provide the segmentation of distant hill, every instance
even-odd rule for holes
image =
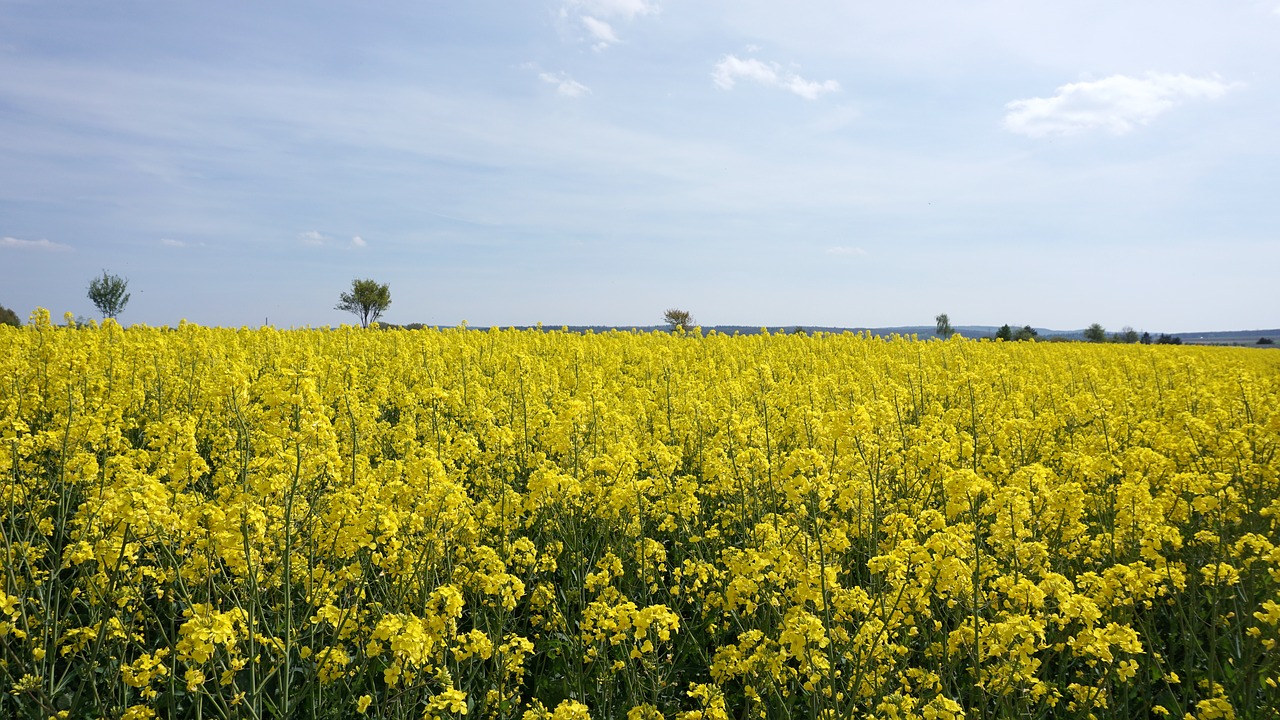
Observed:
[[[798,332],[853,333],[869,332],[873,336],[889,337],[893,335],[908,336],[915,335],[921,339],[935,338],[935,326],[842,327],[807,325],[767,326],[718,325],[701,327],[704,333],[714,332],[727,335],[757,335],[764,329],[773,334]],[[1260,338],[1268,338],[1280,345],[1280,328],[1274,329],[1198,332],[1164,333],[1182,339],[1183,344],[1230,345],[1256,346]],[[580,333],[586,332],[601,333],[615,331],[648,333],[667,330],[667,325],[558,325],[543,323],[543,330],[563,330]],[[1058,330],[1046,328],[1035,328],[1040,340],[1067,340],[1082,341],[1084,330]],[[1000,326],[957,326],[956,330],[962,337],[971,338],[994,337]],[[430,327],[417,323],[403,326],[384,325],[384,327],[403,327],[409,329]],[[535,329],[536,326],[502,326],[522,330]],[[1153,339],[1165,331],[1149,331]],[[480,327],[475,329],[486,330],[490,328]]]
[[[1280,329],[1266,329],[1262,330],[1176,333],[1183,339],[1184,343],[1214,345],[1257,345],[1259,338],[1267,338],[1280,345]]]

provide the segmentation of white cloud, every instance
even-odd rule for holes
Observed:
[[[797,76],[790,76],[783,85],[786,89],[803,98],[810,100],[818,99],[822,94],[839,91],[839,85],[834,79],[821,82],[807,81]]]
[[[566,8],[570,8],[584,14],[589,13],[606,17],[619,17],[627,20],[631,20],[638,16],[656,14],[659,10],[658,3],[646,0],[568,0],[565,4]]]
[[[723,89],[732,89],[738,79],[750,80],[766,86],[784,89],[808,100],[814,100],[824,94],[839,91],[840,87],[836,80],[828,80],[820,82],[807,80],[797,74],[782,72],[776,63],[766,63],[754,58],[741,59],[733,55],[727,55],[716,64],[712,77],[717,86]]]
[[[564,73],[558,73],[543,72],[538,75],[542,81],[556,86],[557,93],[562,96],[574,98],[579,97],[590,92],[588,87],[572,79]]]
[[[1102,130],[1119,135],[1148,124],[1156,117],[1186,102],[1217,99],[1238,84],[1225,83],[1216,78],[1197,78],[1181,74],[1150,73],[1141,77],[1114,75],[1100,80],[1071,83],[1060,86],[1052,97],[1016,100],[1007,104],[1004,125],[1009,131],[1033,137],[1075,134],[1091,130]]]
[[[160,244],[167,247],[179,248],[202,247],[206,244],[202,242],[191,242],[168,238],[160,238]]]
[[[7,236],[0,238],[0,248],[10,248],[24,250],[30,250],[60,252],[71,250],[69,246],[43,239],[34,241],[20,239]]]
[[[716,85],[724,89],[731,89],[735,84],[736,78],[743,77],[768,85],[776,85],[778,81],[778,73],[773,67],[753,58],[745,60],[740,59],[732,55],[727,55],[717,64],[713,73],[713,79]]]
[[[566,0],[560,8],[560,17],[562,21],[578,21],[585,27],[595,50],[600,51],[621,41],[610,20],[619,20],[629,22],[640,16],[653,15],[659,12],[658,3],[647,0]]]
[[[299,239],[304,245],[313,246],[319,246],[324,245],[328,238],[319,231],[311,230],[299,234]]]
[[[367,247],[367,243],[361,236],[357,235],[352,238],[351,243],[351,247],[356,248],[363,248]]]
[[[610,45],[619,42],[618,38],[611,25],[608,23],[590,16],[582,16],[581,20],[588,30],[598,41],[594,47],[597,50],[602,50],[606,48]]]

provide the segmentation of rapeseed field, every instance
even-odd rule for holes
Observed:
[[[705,720],[735,718],[1280,718],[1280,353],[1248,349],[920,340],[852,335],[713,335],[448,330],[394,331],[103,327],[57,328],[44,312],[25,328],[0,327],[0,718],[391,718]]]

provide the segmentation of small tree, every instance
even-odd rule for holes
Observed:
[[[1089,342],[1100,343],[1105,342],[1107,338],[1106,330],[1100,323],[1093,323],[1083,333],[1084,339]]]
[[[352,281],[351,291],[341,293],[340,302],[335,309],[353,313],[358,317],[363,328],[367,328],[370,322],[375,322],[384,313],[392,302],[388,284],[380,284],[370,279],[357,279]]]
[[[1260,337],[1255,344],[1262,345],[1273,345],[1274,341],[1270,338],[1266,337]]]
[[[118,276],[109,274],[104,270],[102,276],[91,280],[88,289],[87,295],[104,318],[115,318],[123,311],[131,296],[127,291],[128,281]]]
[[[996,339],[1007,341],[1011,341],[1013,338],[1013,333],[1011,328],[1008,324],[1004,324],[999,329],[995,335]]]
[[[10,325],[16,327],[20,327],[21,323],[20,319],[16,313],[11,309],[0,305],[0,325]]]
[[[1018,329],[1014,335],[1014,340],[1019,341],[1027,341],[1032,340],[1038,337],[1038,331],[1037,331],[1029,325],[1024,325],[1022,328]]]
[[[948,316],[945,312],[936,316],[936,334],[945,339],[950,337],[955,334],[955,330],[953,329]]]
[[[1148,345],[1152,343],[1152,338],[1149,332],[1144,331],[1141,336],[1139,341],[1141,344]]]
[[[1131,326],[1125,326],[1120,332],[1113,335],[1112,338],[1113,342],[1130,344],[1137,343],[1140,339],[1140,335]]]
[[[671,330],[689,331],[695,326],[695,322],[690,313],[680,309],[672,308],[665,311],[664,316],[664,322],[669,325]]]

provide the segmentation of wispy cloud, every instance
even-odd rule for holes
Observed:
[[[814,100],[825,94],[840,91],[840,86],[836,80],[816,81],[809,81],[797,74],[783,71],[777,63],[766,63],[754,58],[740,58],[731,54],[725,56],[716,64],[712,74],[713,80],[718,87],[728,90],[733,88],[739,79],[752,81],[762,85],[784,89],[808,100]]]
[[[202,242],[192,242],[179,240],[171,238],[161,238],[159,242],[162,246],[176,248],[181,248],[202,247],[206,244]]]
[[[596,38],[597,41],[594,47],[597,51],[605,49],[610,45],[620,42],[613,28],[609,23],[590,16],[583,16],[581,19],[583,24],[591,35]]]
[[[562,20],[577,21],[587,30],[587,39],[591,41],[595,50],[600,51],[621,42],[612,21],[622,21],[629,22],[640,16],[657,14],[659,10],[658,3],[646,0],[566,0],[561,7],[560,14]]]
[[[298,238],[301,244],[310,247],[342,248],[351,249],[362,249],[368,247],[368,242],[360,235],[354,235],[345,243],[336,237],[314,230],[299,233]],[[177,241],[163,240],[166,245]]]
[[[316,247],[324,245],[329,238],[318,231],[312,230],[298,234],[299,239],[304,245]]]
[[[1186,102],[1217,99],[1239,84],[1224,82],[1217,78],[1198,78],[1180,74],[1149,73],[1141,77],[1114,75],[1100,80],[1071,83],[1059,87],[1051,97],[1016,100],[1007,104],[1004,125],[1009,131],[1032,137],[1068,135],[1094,130],[1102,130],[1116,135],[1125,134]]]
[[[658,13],[660,9],[658,3],[647,0],[567,0],[564,8],[574,11],[609,17],[616,17],[631,20],[638,16],[650,15]]]
[[[590,93],[590,89],[585,85],[574,80],[564,73],[559,73],[541,72],[538,77],[544,82],[556,86],[556,91],[560,96],[575,98]]]
[[[31,241],[7,236],[0,238],[0,248],[7,248],[23,250],[62,252],[71,250],[71,247],[63,244],[52,242],[46,239]]]

